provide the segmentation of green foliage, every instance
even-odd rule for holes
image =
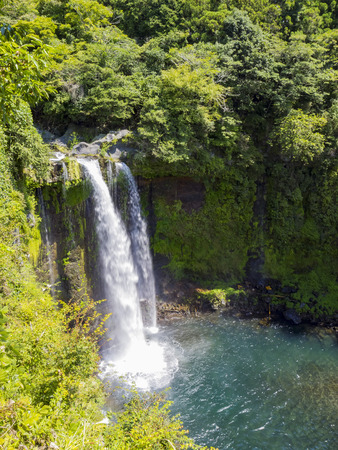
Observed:
[[[196,289],[196,298],[203,303],[207,302],[212,308],[216,310],[226,307],[230,302],[235,303],[237,299],[241,296],[245,294],[244,289],[239,285],[237,285],[237,289],[230,286],[225,286],[221,288],[209,289],[204,289],[200,288]],[[215,286],[220,283],[214,282]]]
[[[113,0],[109,2],[116,8],[123,11],[122,28],[130,37],[139,37],[144,38],[160,34],[165,34],[174,28],[176,28],[180,15],[179,9],[180,5],[180,0],[159,1],[153,0],[143,1],[145,0]]]
[[[117,29],[113,28],[108,30],[104,29],[96,33],[96,42],[78,44],[71,57],[66,56],[72,49],[65,48],[65,56],[59,55],[63,60],[52,75],[57,91],[50,101],[44,104],[43,111],[46,120],[51,124],[62,121],[71,121],[91,126],[96,125],[108,131],[110,127],[114,127],[133,117],[136,108],[141,101],[140,85],[144,76],[138,71],[140,48]]]
[[[65,39],[69,42],[80,39],[91,40],[94,34],[98,28],[109,26],[109,20],[114,17],[114,12],[109,8],[94,0],[73,0],[66,2],[61,0],[49,1],[43,0],[39,2],[38,9],[40,14],[51,18],[58,24],[57,33],[58,36]]]
[[[127,127],[133,130],[133,145],[139,149],[132,162],[136,173],[151,178],[162,176],[190,176],[200,180],[206,188],[203,206],[196,211],[182,202],[154,196],[154,208],[157,221],[153,244],[154,251],[169,258],[168,267],[178,277],[232,282],[245,279],[249,253],[260,247],[265,259],[262,276],[273,279],[292,293],[273,297],[274,301],[314,318],[334,317],[337,310],[337,271],[338,173],[337,169],[338,109],[337,9],[335,0],[291,0],[283,3],[266,0],[104,0],[13,0],[0,3],[0,108],[0,384],[0,446],[7,448],[46,448],[55,445],[63,449],[90,448],[197,448],[186,436],[177,418],[170,418],[167,402],[158,396],[134,396],[112,427],[99,424],[103,389],[93,374],[97,369],[96,335],[101,339],[104,326],[94,309],[94,303],[82,294],[81,279],[75,302],[60,310],[36,282],[30,264],[37,261],[40,238],[33,197],[29,189],[48,176],[48,151],[34,127],[31,106],[35,117],[53,131],[61,133],[68,123],[99,127],[101,131]],[[81,188],[79,166],[70,158],[65,160],[72,183],[43,190],[59,212],[72,208],[81,240],[85,224],[80,219],[80,205],[89,194],[88,187]],[[239,294],[215,283],[210,290],[199,294],[218,304]],[[81,252],[67,246],[64,269],[82,273]],[[260,212],[256,201],[256,183],[266,186]],[[68,219],[69,242],[73,232]],[[63,201],[57,198],[64,188]]]
[[[229,103],[239,115],[249,133],[256,135],[258,139],[262,139],[259,134],[261,130],[265,131],[269,122],[273,106],[278,100],[278,87],[280,64],[276,56],[276,49],[281,44],[268,39],[257,25],[253,24],[248,15],[242,11],[235,10],[225,19],[220,36],[220,43],[216,46],[221,72],[219,77],[222,84],[231,87]]]
[[[338,99],[334,100],[331,107],[326,114],[327,124],[326,128],[327,142],[331,148],[335,150],[337,149],[338,141]]]
[[[160,199],[155,204],[155,212],[158,219],[153,245],[155,253],[165,254],[169,258],[168,268],[179,278],[186,276],[197,277],[203,280],[221,278],[229,281],[240,279],[244,274],[244,268],[247,260],[248,240],[250,233],[250,222],[254,197],[254,181],[249,179],[241,179],[240,172],[229,169],[224,171],[222,180],[217,179],[207,187],[204,207],[198,211],[185,211],[179,201],[169,205]]]
[[[282,286],[292,286],[295,292],[287,296],[283,295],[279,302],[284,304],[291,300],[292,306],[301,312],[310,314],[314,317],[323,317],[334,314],[337,309],[336,281],[337,263],[337,247],[331,243],[335,242],[336,225],[338,220],[337,195],[337,170],[334,163],[328,166],[320,164],[320,159],[315,166],[306,162],[301,164],[275,164],[271,171],[268,186],[266,222],[267,228],[265,247],[265,274],[269,277],[279,280]]]
[[[326,118],[313,115],[315,114],[309,115],[304,113],[300,110],[296,111],[291,111],[289,115],[282,120],[279,127],[275,133],[276,139],[279,145],[280,145],[282,157],[287,161],[302,162],[300,163],[307,164],[318,159],[324,150],[325,141],[325,137],[321,132],[326,124]]]
[[[311,45],[306,42],[306,37],[303,33],[299,32],[291,35],[289,42],[283,49],[280,57],[282,64],[280,72],[281,82],[279,89],[281,98],[278,103],[278,107],[284,115],[288,113],[291,108],[303,108],[306,112],[313,106],[317,107],[323,103],[324,97],[321,89],[319,83],[321,83],[320,76],[323,69],[324,49],[316,45]]]
[[[69,334],[61,319],[61,314],[55,307],[49,295],[37,284],[27,257],[29,235],[32,233],[32,227],[28,224],[24,208],[35,207],[33,202],[14,188],[13,179],[2,147],[0,153],[2,171],[0,175],[1,194],[0,201],[1,220],[0,225],[0,279],[1,283],[0,298],[1,319],[0,330],[1,347],[0,354],[0,445],[4,448],[19,448],[21,444],[32,448],[53,442],[62,448],[66,441],[75,440],[76,434],[81,436],[78,442],[85,442],[89,445],[94,436],[98,437],[100,432],[95,423],[100,417],[98,402],[102,402],[103,396],[99,381],[92,376],[98,360],[94,341],[86,338],[76,326]],[[7,320],[2,316],[5,309]],[[85,426],[87,435],[82,433]]]
[[[49,157],[50,151],[47,145],[43,143],[42,139],[34,126],[31,111],[28,105],[21,101],[17,106],[15,113],[15,121],[11,121],[7,126],[6,131],[7,136],[6,149],[9,155],[13,172],[20,178],[24,172],[34,179],[46,178],[49,168]]]
[[[0,237],[0,447],[8,449],[54,447],[65,449],[102,449],[121,448],[129,439],[129,433],[123,435],[125,427],[124,415],[116,424],[108,426],[101,423],[104,398],[103,386],[96,376],[99,360],[97,342],[103,338],[105,322],[109,314],[102,316],[96,310],[97,304],[84,295],[71,304],[56,304],[45,289],[37,282],[28,257],[29,240],[33,230],[37,228],[38,222],[32,227],[31,219],[26,217],[26,212],[34,213],[35,202],[25,187],[21,193],[16,189],[5,150],[6,138],[1,129],[0,137]],[[166,448],[166,441],[175,442],[183,448],[195,448],[184,432],[179,421],[170,417],[167,406],[160,406],[156,397],[150,397],[148,401],[148,418],[146,412],[142,421],[135,420],[135,432],[131,440],[136,444],[139,440],[140,448],[147,448],[154,443]],[[139,418],[139,406],[136,401],[128,406],[128,414]]]
[[[116,426],[112,430],[107,429],[106,438],[109,449],[123,450],[132,449],[155,449],[159,450],[184,449],[198,449],[202,450],[202,447],[194,444],[192,440],[187,437],[187,432],[183,429],[181,421],[176,417],[170,417],[170,402],[166,401],[163,394],[138,394],[134,392],[132,398],[125,406],[123,411],[115,415],[117,422]]]
[[[23,100],[31,104],[35,104],[44,97],[52,90],[40,79],[48,62],[48,55],[46,47],[34,34],[26,34],[22,37],[16,30],[8,26],[5,31],[0,36],[0,45],[1,73],[2,83],[0,91],[0,105],[2,117],[1,118],[2,123],[14,122],[16,110]],[[3,31],[7,27],[4,24]]]
[[[51,87],[46,85],[41,79],[45,72],[46,66],[50,60],[48,55],[47,48],[35,34],[22,23],[15,28],[3,23],[0,38],[0,54],[1,64],[0,69],[2,81],[0,92],[0,107],[1,111],[0,124],[7,138],[5,143],[7,152],[9,153],[13,171],[20,178],[24,170],[34,178],[41,178],[46,176],[48,169],[48,148],[42,144],[42,140],[33,126],[32,115],[28,104],[33,105],[53,91]]]
[[[259,25],[262,29],[270,31],[274,33],[278,33],[281,28],[281,7],[280,2],[272,2],[268,0],[231,0],[228,2],[228,7],[235,8],[246,11],[251,19],[254,23]]]
[[[282,14],[284,25],[284,33],[288,34],[292,31],[300,30],[311,36],[319,32],[324,29],[333,28],[337,28],[337,18],[338,20],[336,5],[335,1],[329,0],[310,0],[306,2],[299,0],[293,0],[285,3],[282,6]]]
[[[2,16],[6,19],[4,23],[9,23],[11,24],[17,20],[21,19],[24,20],[32,20],[35,16],[36,12],[37,0],[0,0],[0,12]]]
[[[171,69],[163,71],[159,79],[150,79],[147,85],[148,95],[140,114],[140,125],[138,130],[144,146],[151,154],[165,162],[172,163],[180,161],[189,161],[195,159],[207,159],[207,153],[213,133],[216,129],[216,123],[221,122],[230,140],[230,144],[223,138],[224,146],[233,144],[236,138],[235,120],[230,116],[222,120],[221,111],[225,104],[225,98],[226,90],[214,82],[211,75],[210,66],[202,63],[199,67],[194,68],[189,64],[183,64]]]

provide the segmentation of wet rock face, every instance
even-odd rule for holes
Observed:
[[[149,180],[139,177],[137,181],[141,195],[146,199],[148,231],[149,235],[153,237],[156,231],[157,223],[160,218],[156,217],[155,210],[155,204],[161,200],[170,205],[176,201],[180,201],[182,205],[182,209],[189,214],[202,208],[205,201],[205,188],[204,184],[187,177],[163,177]],[[169,262],[168,258],[160,253],[153,256],[153,262],[155,277],[157,295],[166,301],[175,302],[179,302],[185,298],[185,295],[180,296],[180,291],[185,292],[185,289],[181,289],[178,282],[166,267]]]
[[[205,198],[205,189],[204,184],[187,177],[161,177],[163,178],[158,178],[151,181],[140,178],[138,181],[139,186],[141,190],[148,188],[151,192],[151,200],[154,201],[161,199],[165,200],[169,204],[179,200],[182,204],[182,209],[189,213],[195,210],[198,210],[203,207]]]
[[[84,262],[82,252],[80,246],[78,246],[72,250],[68,252],[69,256],[66,264],[62,266],[63,272],[63,279],[62,286],[67,299],[71,299],[73,301],[78,301],[84,296],[86,292],[89,292],[89,286],[87,286],[87,279],[85,271]]]
[[[289,310],[284,311],[283,316],[284,314],[285,319],[292,322],[292,323],[297,325],[301,323],[302,321],[301,317],[298,315],[296,311],[292,309],[287,309]]]
[[[76,184],[64,186],[59,182],[52,183],[42,186],[45,214],[42,225],[42,242],[39,266],[38,271],[40,280],[49,283],[49,271],[47,259],[49,252],[52,262],[55,296],[65,301],[75,301],[82,297],[85,292],[92,294],[92,284],[90,276],[93,271],[92,267],[95,263],[95,254],[92,243],[95,238],[92,233],[91,219],[92,215],[87,213],[87,208],[89,192],[84,184],[80,181]],[[48,232],[49,246],[46,245]]]

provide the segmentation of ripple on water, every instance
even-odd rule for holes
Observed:
[[[219,317],[211,323],[207,319],[189,320],[173,324],[167,328],[167,335],[179,343],[183,351],[177,356],[179,367],[172,382],[170,397],[174,400],[173,413],[180,413],[185,427],[199,444],[218,446],[220,450],[228,448],[259,449],[336,449],[335,428],[337,422],[338,404],[337,391],[338,375],[337,346],[333,336],[322,332],[319,337],[311,330],[279,326],[261,327],[256,320],[243,321]]]

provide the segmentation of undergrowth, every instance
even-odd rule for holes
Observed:
[[[95,303],[85,295],[70,305],[53,300],[47,287],[38,283],[32,267],[33,259],[29,253],[32,246],[30,242],[38,235],[39,219],[34,216],[35,200],[28,190],[18,189],[9,167],[6,155],[1,145],[5,138],[0,134],[0,264],[0,448],[8,450],[23,448],[30,449],[60,449],[64,450],[87,449],[177,449],[198,448],[188,436],[177,417],[171,418],[168,404],[163,396],[147,394],[142,398],[135,392],[132,398],[122,411],[114,416],[114,420],[108,423],[102,422],[104,416],[102,410],[105,400],[104,386],[97,376],[99,359],[98,352],[98,342],[104,334],[105,317],[100,317],[95,308]]]

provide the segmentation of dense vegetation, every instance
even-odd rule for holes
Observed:
[[[34,215],[36,200],[30,189],[31,178],[19,178],[18,171],[21,166],[7,155],[13,156],[8,145],[12,124],[6,123],[1,131],[0,152],[0,361],[0,448],[5,449],[27,448],[94,449],[173,448],[197,448],[187,436],[179,420],[169,416],[168,403],[162,395],[149,395],[139,396],[136,392],[132,392],[124,410],[115,415],[116,426],[108,426],[101,422],[103,415],[101,410],[105,401],[104,387],[96,375],[98,368],[98,344],[103,335],[105,318],[95,312],[95,303],[84,293],[76,303],[67,305],[53,301],[46,287],[38,283],[31,264],[37,259],[40,242],[39,225],[40,219]],[[30,123],[31,118],[28,114],[28,122],[18,136],[26,138],[22,142],[18,139],[15,143],[27,152],[40,147],[41,158],[45,156],[45,149],[37,133]],[[13,116],[13,124],[19,119]],[[18,179],[13,178],[13,169]],[[40,168],[40,163],[35,167],[36,171]]]
[[[158,221],[153,241],[154,251],[169,257],[169,267],[176,276],[232,284],[256,277],[254,261],[258,261],[263,284],[273,285],[277,295],[271,300],[315,317],[334,316],[337,310],[337,254],[338,30],[338,12],[336,0],[198,0],[1,0],[0,71],[0,188],[0,312],[0,445],[4,448],[18,448],[21,443],[31,448],[47,448],[52,442],[60,448],[184,448],[190,446],[176,419],[170,422],[166,405],[161,408],[159,400],[134,398],[115,428],[99,424],[102,387],[93,375],[97,364],[97,342],[70,318],[86,315],[91,303],[87,298],[79,311],[56,309],[49,295],[36,283],[31,266],[38,252],[39,234],[32,188],[47,177],[49,151],[33,125],[33,119],[46,129],[62,134],[70,122],[102,132],[120,128],[132,129],[132,143],[138,150],[132,162],[134,172],[148,178],[163,176],[190,176],[205,185],[204,208],[188,213],[179,201],[173,203],[157,202],[154,206]],[[148,427],[157,432],[150,437]]]

